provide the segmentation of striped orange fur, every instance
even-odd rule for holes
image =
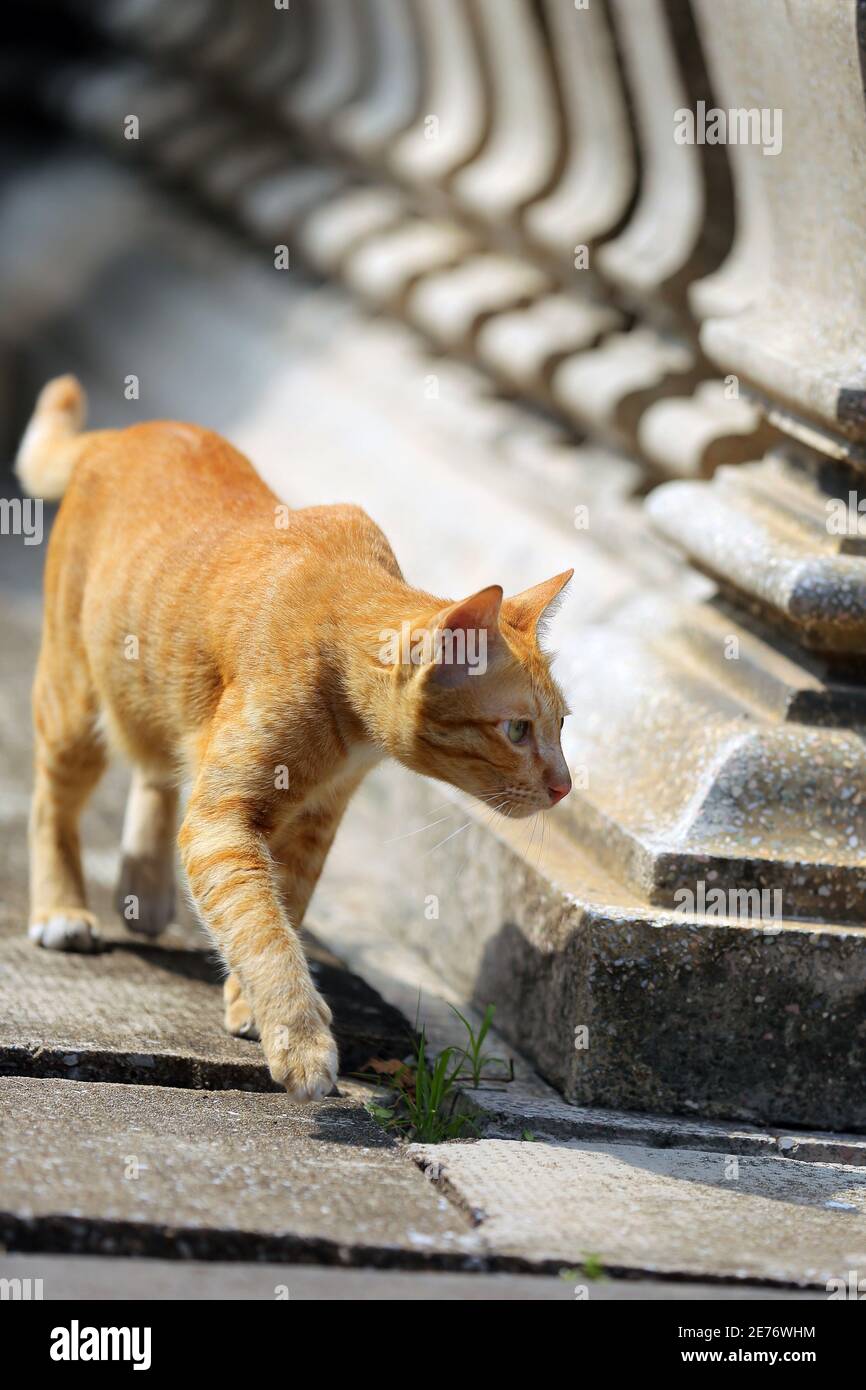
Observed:
[[[63,496],[46,558],[43,637],[34,686],[35,784],[31,822],[31,937],[47,948],[88,950],[97,941],[97,924],[87,908],[78,835],[78,818],[112,751],[123,753],[134,769],[124,826],[119,903],[131,928],[154,936],[171,920],[178,786],[187,779],[192,786],[178,840],[193,900],[227,964],[226,1023],[231,1032],[260,1037],[272,1075],[298,1101],[329,1093],[338,1067],[328,1007],[314,987],[297,932],[348,800],[375,762],[390,755],[419,773],[447,781],[511,816],[529,815],[558,801],[571,785],[559,743],[564,704],[538,643],[537,625],[570,573],[504,602],[498,585],[455,604],[406,585],[386,538],[359,507],[338,504],[288,512],[231,444],[205,429],[169,421],[81,433],[86,404],[77,380],[64,376],[43,388],[16,465],[23,487],[34,496]],[[405,652],[383,656],[383,635],[406,627],[423,636],[480,634],[486,643],[486,667]]]

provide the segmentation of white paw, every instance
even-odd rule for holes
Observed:
[[[99,949],[100,941],[99,934],[94,923],[86,917],[74,915],[74,911],[53,916],[46,921],[32,924],[28,931],[29,938],[37,944],[47,949],[62,951],[85,953],[92,952]]]
[[[152,938],[158,937],[173,920],[175,903],[173,865],[162,860],[123,854],[115,899],[115,909],[129,931]]]
[[[292,1029],[278,1027],[264,1044],[271,1075],[275,1082],[284,1087],[290,1100],[302,1104],[322,1099],[333,1091],[336,1085],[338,1062],[337,1048],[330,1031],[316,1019],[299,1028],[296,1024]]]

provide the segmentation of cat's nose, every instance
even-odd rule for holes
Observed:
[[[571,781],[569,778],[567,781],[548,786],[548,791],[550,798],[551,806],[555,805],[565,797],[571,791]]]

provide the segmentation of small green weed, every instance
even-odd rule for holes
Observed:
[[[416,1016],[414,1056],[412,1062],[372,1060],[368,1065],[378,1082],[393,1091],[393,1099],[388,1103],[369,1102],[366,1107],[369,1114],[386,1129],[418,1142],[439,1143],[460,1137],[466,1130],[476,1128],[470,1116],[455,1112],[459,1083],[467,1083],[477,1088],[491,1066],[507,1068],[503,1081],[513,1079],[513,1066],[504,1059],[489,1056],[482,1050],[493,1019],[494,1005],[488,1005],[477,1034],[468,1020],[455,1008],[451,1007],[466,1029],[468,1041],[465,1048],[451,1046],[442,1050],[431,1065],[427,1056],[426,1030],[418,1031],[418,1020]],[[366,1081],[372,1079],[366,1072],[361,1074]]]

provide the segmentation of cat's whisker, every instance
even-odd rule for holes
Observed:
[[[499,810],[499,806],[489,805],[485,805],[483,813],[483,820],[486,825],[492,824],[492,816]],[[462,864],[455,876],[453,881],[455,884],[464,871],[469,861],[470,853],[468,848]]]
[[[449,835],[435,845],[426,853],[431,854],[437,849],[441,847],[471,825],[473,821],[469,820],[459,827]]]
[[[401,835],[387,839],[382,843],[386,845],[392,844],[423,832],[452,819],[454,816],[444,816],[415,829],[408,831]]]
[[[449,800],[430,808],[433,813],[446,807],[452,807],[452,814],[439,817],[421,826],[394,837],[390,837],[382,842],[386,845],[396,843],[444,823],[454,818],[457,808],[454,801]],[[480,796],[475,799],[487,802],[487,797]]]
[[[532,818],[530,824],[530,830],[524,857],[529,861],[531,852],[532,843],[533,843],[537,826],[537,813]]]

